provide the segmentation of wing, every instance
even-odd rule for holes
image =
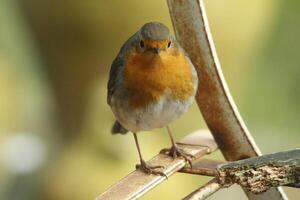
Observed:
[[[122,68],[123,68],[124,64],[124,59],[123,59],[119,56],[117,56],[114,60],[111,66],[110,72],[109,75],[109,79],[107,87],[107,102],[110,106],[111,98],[114,93],[118,78],[119,75],[118,75]]]
[[[109,79],[107,89],[107,102],[110,106],[111,100],[111,98],[115,90],[116,85],[118,84],[118,80],[120,79],[119,75],[123,70],[125,63],[125,54],[128,49],[135,43],[139,40],[139,32],[137,32],[131,36],[124,44],[121,48],[119,53],[117,57],[114,60],[111,66],[109,77]]]

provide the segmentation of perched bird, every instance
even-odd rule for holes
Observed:
[[[159,128],[166,127],[173,146],[168,150],[168,154],[173,157],[181,156],[189,160],[190,157],[177,146],[173,139],[172,134],[168,125],[188,110],[194,99],[197,90],[198,82],[197,74],[193,65],[184,51],[171,35],[169,30],[164,24],[157,22],[151,22],[144,25],[132,36],[127,40],[114,60],[111,66],[108,85],[107,101],[116,117],[116,121],[112,128],[112,134],[120,133],[124,134],[130,131],[133,133],[140,160],[139,168],[147,173],[156,174],[163,174],[157,169],[161,166],[150,166],[143,160],[137,137],[137,133],[141,131],[147,131]]]

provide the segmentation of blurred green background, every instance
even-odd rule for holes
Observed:
[[[1,200],[55,200],[59,199],[68,200],[92,199],[112,184],[134,169],[138,159],[132,135],[112,137],[109,130],[115,118],[106,103],[106,85],[111,62],[125,40],[147,21],[160,21],[171,27],[171,23],[166,2],[161,0],[145,1],[132,0],[128,1],[117,0],[113,1],[53,0],[36,1],[32,0],[0,0],[0,196]],[[214,40],[227,82],[234,98],[246,123],[263,153],[267,153],[300,147],[299,123],[300,115],[300,56],[299,52],[300,40],[300,2],[296,0],[283,1],[275,0],[256,0],[250,1],[226,0],[206,0],[206,7]],[[180,199],[209,179],[190,175],[177,174],[142,198],[144,199]],[[177,139],[197,129],[206,127],[196,104],[188,113],[171,125]],[[153,134],[145,133],[139,136],[144,157],[148,159],[164,147],[171,146],[165,130],[154,130]],[[209,199],[247,199],[237,186],[217,193]],[[300,190],[286,189],[290,199],[296,199],[300,194]],[[217,159],[223,159],[219,152],[212,156]]]

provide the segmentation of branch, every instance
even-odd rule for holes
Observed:
[[[184,198],[182,199],[185,200],[201,200],[205,199],[213,194],[219,190],[222,186],[223,185],[219,184],[216,178],[214,178],[203,186],[193,192]]]
[[[96,200],[116,199],[121,200],[137,199],[146,193],[165,180],[167,178],[163,176],[152,175],[146,174],[139,170],[135,170],[103,193],[96,198]],[[217,145],[215,144],[214,140],[209,131],[205,130],[206,131],[198,131],[188,135],[182,139],[177,143],[180,148],[190,155],[194,156],[194,160],[198,159],[205,155],[214,151],[217,149]],[[159,154],[147,162],[151,165],[160,166],[164,166],[163,172],[169,177],[181,169],[186,165],[186,161],[182,158],[178,158],[174,159],[164,154]]]
[[[228,187],[235,183],[240,185],[249,192],[250,197],[255,196],[258,194],[269,192],[271,187],[286,186],[291,187],[300,188],[300,149],[285,151],[252,158],[221,164],[221,161],[205,160],[201,160],[193,164],[193,169],[183,168],[181,172],[200,175],[215,176],[211,181],[197,189],[184,198],[184,200],[202,200],[208,197],[223,187]]]
[[[275,153],[233,162],[220,165],[217,169],[219,176],[219,181],[222,185],[227,186],[236,183],[240,185],[246,189],[256,194],[258,194],[266,191],[272,187],[285,186],[300,188],[300,149],[296,149],[287,151]]]
[[[192,174],[199,175],[216,177],[218,174],[217,170],[217,166],[224,163],[224,161],[219,161],[204,159],[202,159],[194,163],[192,168],[188,166],[185,167],[180,170],[179,172]]]

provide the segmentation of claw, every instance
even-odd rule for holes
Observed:
[[[162,153],[163,153],[173,157],[174,159],[178,157],[182,157],[183,158],[187,161],[191,168],[192,168],[192,159],[196,158],[195,157],[194,155],[191,155],[185,152],[181,149],[176,146],[173,146],[169,149],[164,149],[159,152]]]
[[[163,172],[159,170],[156,169],[161,169],[165,167],[163,166],[151,166],[148,164],[143,160],[142,159],[141,164],[136,164],[136,169],[139,169],[144,172],[148,174],[152,174],[156,175],[163,176],[167,179],[168,179],[168,176]]]

